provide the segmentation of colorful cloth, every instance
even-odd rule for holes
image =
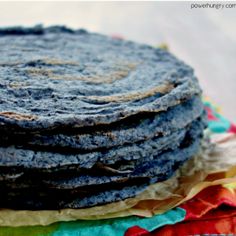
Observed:
[[[179,235],[183,236],[188,235],[209,235],[214,234],[235,235],[236,233],[236,211],[235,209],[225,208],[221,208],[210,212],[210,213],[196,220],[186,221],[177,224],[173,226],[168,226],[164,227],[156,232],[150,233],[151,234],[146,234],[146,236],[175,236]]]
[[[222,133],[229,132],[236,133],[236,125],[232,123],[224,117],[219,113],[219,109],[206,99],[205,99],[204,103],[208,118],[208,126],[211,131],[215,133]]]
[[[183,204],[180,205],[180,209],[181,208],[186,210],[186,215],[185,220],[188,220],[195,219],[203,217],[206,213],[214,209],[215,209],[224,204],[232,207],[236,207],[236,189],[229,189],[225,187],[219,185],[217,186],[212,186],[205,189],[198,194],[192,199]]]
[[[91,236],[123,236],[126,230],[134,225],[138,225],[148,230],[148,231],[152,231],[158,228],[167,224],[174,224],[183,221],[187,212],[183,209],[179,208],[176,208],[163,214],[154,216],[150,218],[132,217],[105,220],[89,221],[85,221],[65,222],[59,223],[44,227],[43,226],[25,227],[15,227],[17,228],[9,227],[1,227],[0,232],[0,236],[38,236]]]
[[[180,209],[184,209],[186,212],[183,222],[171,226],[169,225],[164,227],[160,230],[150,233],[148,232],[147,228],[135,227],[128,229],[125,236],[130,236],[153,235],[157,236],[166,235],[170,236],[179,235],[188,235],[210,233],[225,233],[227,230],[227,233],[235,233],[236,228],[233,223],[235,223],[236,217],[236,188],[232,189],[231,187],[232,185],[227,186],[215,185],[217,186],[212,186],[205,189],[195,196],[194,198],[179,206]],[[221,206],[228,206],[228,208],[221,208]],[[226,225],[222,224],[226,220]]]

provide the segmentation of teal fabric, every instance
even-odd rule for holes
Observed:
[[[150,218],[146,218],[136,217],[135,216],[123,218],[105,220],[87,221],[64,222],[59,224],[59,228],[51,235],[55,236],[124,236],[127,229],[133,226],[138,226],[144,228],[149,231],[152,231],[162,226],[169,224],[174,224],[184,220],[186,213],[184,209],[180,208],[176,208],[163,214],[154,216]]]
[[[204,101],[205,108],[207,108],[210,110],[207,110],[208,116],[208,128],[214,133],[222,133],[226,132],[230,129],[231,125],[231,122],[218,113],[216,109],[210,102]]]
[[[215,133],[224,133],[228,131],[230,127],[231,124],[230,123],[228,120],[221,118],[221,120],[219,121],[217,121],[217,123],[214,121],[210,121],[208,122],[208,126],[211,131]]]

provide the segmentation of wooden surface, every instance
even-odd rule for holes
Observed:
[[[46,25],[59,24],[64,24],[76,28],[86,28],[91,31],[95,31],[107,34],[119,34],[129,39],[154,45],[157,45],[164,42],[168,44],[171,51],[179,57],[195,68],[196,74],[199,79],[204,91],[213,101],[221,106],[224,114],[232,120],[236,121],[236,25],[236,8],[219,10],[215,9],[191,9],[191,2],[185,2],[118,2],[91,3],[81,2],[67,3],[63,2],[57,3],[53,2],[35,3],[23,2],[14,3],[0,2],[0,26],[17,25],[31,25],[42,23]]]

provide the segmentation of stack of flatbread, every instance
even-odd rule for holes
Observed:
[[[143,191],[151,184],[166,180],[186,161],[198,153],[205,126],[205,115],[201,98],[201,90],[191,68],[165,50],[145,45],[88,32],[84,30],[72,30],[65,27],[53,27],[45,28],[39,26],[31,28],[16,27],[0,29],[0,142],[0,207],[14,209],[42,209],[85,208],[123,200],[135,196]]]

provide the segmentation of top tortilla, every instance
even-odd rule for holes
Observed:
[[[0,130],[18,129],[23,132],[38,132],[59,129],[66,129],[112,123],[130,116],[145,112],[159,112],[201,93],[198,83],[191,68],[165,50],[124,40],[120,40],[82,30],[73,30],[62,27],[53,27],[47,28],[36,27],[32,28],[16,28],[0,29]]]

